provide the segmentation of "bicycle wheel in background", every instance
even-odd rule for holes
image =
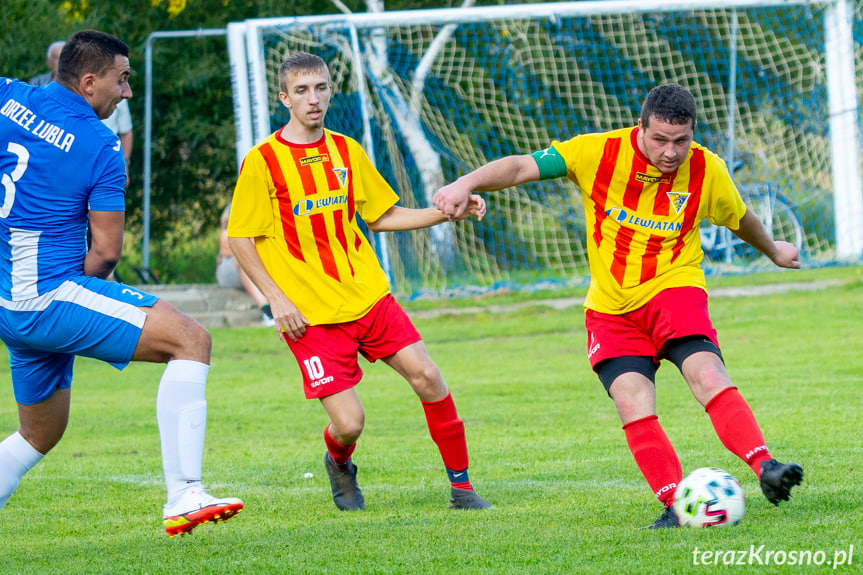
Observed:
[[[806,238],[800,218],[792,204],[781,194],[769,192],[750,196],[747,201],[747,205],[758,215],[768,234],[776,241],[785,241],[791,243],[797,247],[801,255],[806,253]],[[747,262],[753,262],[766,257],[746,243],[735,244],[735,257]]]
[[[807,251],[806,238],[800,218],[795,209],[783,196],[777,196],[773,207],[772,214],[771,226],[767,232],[772,233],[773,240],[780,240],[789,242],[797,247],[802,256]]]

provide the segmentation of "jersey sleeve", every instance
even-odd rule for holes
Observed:
[[[94,176],[88,202],[88,208],[92,211],[125,211],[125,164],[121,151],[116,150],[107,144],[100,153],[94,168]]]
[[[398,202],[399,197],[389,184],[378,171],[362,148],[356,144],[350,155],[356,159],[352,169],[356,171],[353,175],[355,184],[354,199],[357,212],[365,222],[374,222]]]
[[[725,164],[719,157],[713,155],[710,177],[713,181],[704,188],[710,190],[707,218],[714,224],[727,227],[732,230],[738,230],[740,223],[740,219],[745,215],[747,208],[729,173]]]
[[[275,233],[272,202],[270,190],[274,189],[266,163],[258,148],[253,148],[245,158],[234,191],[228,225],[228,237],[274,237]]]

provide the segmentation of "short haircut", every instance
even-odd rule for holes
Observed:
[[[650,90],[642,105],[640,118],[643,126],[647,128],[651,116],[668,123],[678,125],[691,123],[693,129],[696,124],[696,105],[695,100],[691,93],[679,84],[672,83],[657,86]]]
[[[48,48],[46,52],[46,59],[50,60],[52,56],[52,52],[56,49],[60,49],[62,52],[62,48],[66,45],[66,41],[61,40],[57,41],[51,43]]]
[[[281,92],[287,92],[287,76],[294,73],[307,72],[329,71],[327,64],[321,57],[305,52],[298,52],[285,59],[280,66],[278,75],[279,81],[279,88]]]
[[[129,47],[113,35],[94,30],[84,30],[73,35],[64,47],[61,53],[58,68],[57,79],[62,83],[75,85],[85,74],[93,73],[101,77],[115,64],[115,57],[119,55],[129,57]]]

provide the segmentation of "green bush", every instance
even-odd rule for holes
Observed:
[[[180,284],[197,283],[215,283],[216,256],[218,252],[219,228],[200,229],[196,226],[175,226],[160,242],[150,242],[149,268],[153,279],[150,283]],[[142,276],[142,236],[138,229],[126,231],[123,254],[115,272],[116,279],[131,284],[147,283]]]

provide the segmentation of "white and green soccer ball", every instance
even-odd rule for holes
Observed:
[[[745,502],[743,489],[735,477],[721,469],[713,467],[697,469],[684,478],[676,488],[673,509],[682,527],[698,527],[731,526],[736,525],[743,517],[745,510]]]

